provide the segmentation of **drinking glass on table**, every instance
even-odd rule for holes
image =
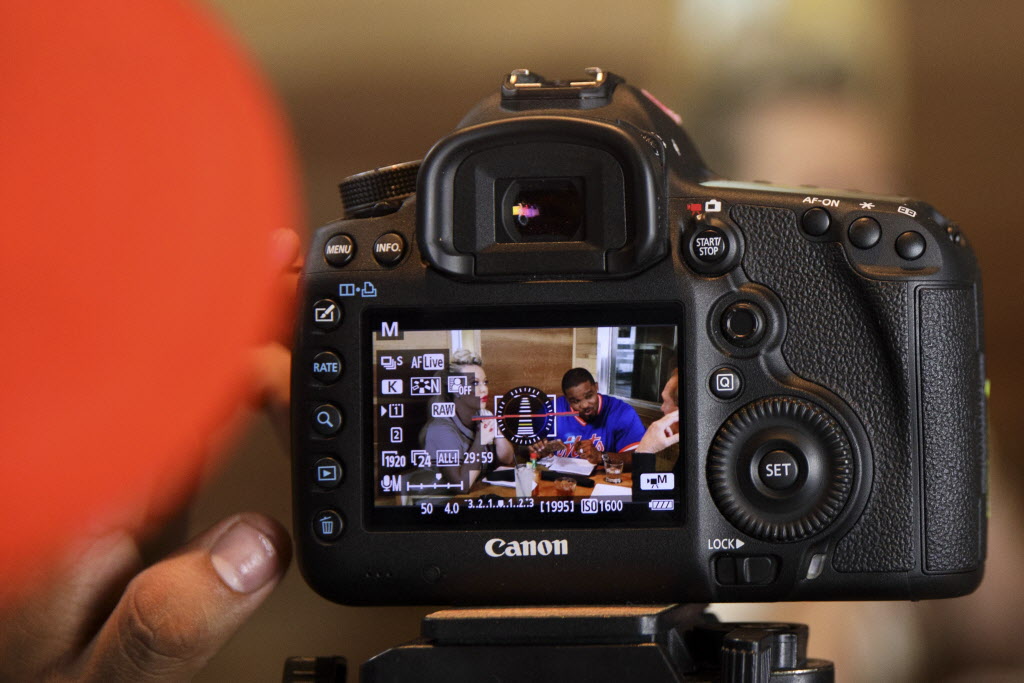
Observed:
[[[624,461],[621,457],[616,455],[607,454],[603,457],[605,472],[605,481],[610,484],[618,484],[623,481],[622,476]]]

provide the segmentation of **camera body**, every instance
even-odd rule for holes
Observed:
[[[976,258],[959,228],[925,203],[900,197],[727,181],[708,172],[673,112],[613,74],[592,68],[583,82],[548,81],[523,69],[508,74],[500,92],[482,102],[418,164],[383,168],[345,181],[346,217],[316,230],[304,265],[292,381],[294,528],[301,571],[317,593],[345,604],[566,604],[930,598],[968,594],[983,576],[986,530],[986,416],[980,284]],[[590,370],[600,392],[598,412],[633,411],[648,424],[677,375],[679,452],[633,453],[622,481],[578,458],[574,491],[551,489],[565,461],[526,465],[538,439],[570,441],[571,428],[591,429],[590,416],[561,399],[563,372],[579,365]],[[611,443],[612,436],[577,434],[608,453],[637,446]]]

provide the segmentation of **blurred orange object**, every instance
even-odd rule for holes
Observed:
[[[244,396],[250,350],[280,324],[280,297],[275,297],[270,235],[276,228],[297,228],[300,219],[292,150],[281,115],[258,74],[204,9],[180,0],[57,1],[41,3],[5,3],[0,15],[0,365],[0,574],[7,589],[35,575],[75,537],[111,520],[138,520],[164,513],[179,501],[205,454],[206,440]]]

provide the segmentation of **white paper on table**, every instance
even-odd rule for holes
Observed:
[[[514,479],[510,481],[497,481],[491,480],[485,476],[483,479],[484,483],[500,487],[513,488],[513,490],[516,486]],[[512,470],[512,467],[500,466],[494,469],[494,472]],[[537,482],[534,480],[532,489],[535,490],[537,487]]]
[[[588,476],[595,470],[595,465],[583,458],[554,457],[548,465],[548,469],[552,471],[564,473],[575,474],[583,476]]]
[[[620,497],[624,496],[631,499],[631,488],[623,485],[614,485],[599,483],[594,486],[591,496],[616,496]]]

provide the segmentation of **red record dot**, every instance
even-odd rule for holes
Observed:
[[[204,10],[181,0],[114,1],[53,0],[45,3],[5,3],[0,31],[0,127],[4,146],[0,158],[0,363],[0,573],[7,589],[37,574],[75,538],[112,519],[143,521],[175,505],[209,450],[208,437],[244,398],[251,348],[268,337],[284,312],[276,294],[270,235],[277,228],[298,228],[299,217],[292,151],[279,112],[259,76]]]

